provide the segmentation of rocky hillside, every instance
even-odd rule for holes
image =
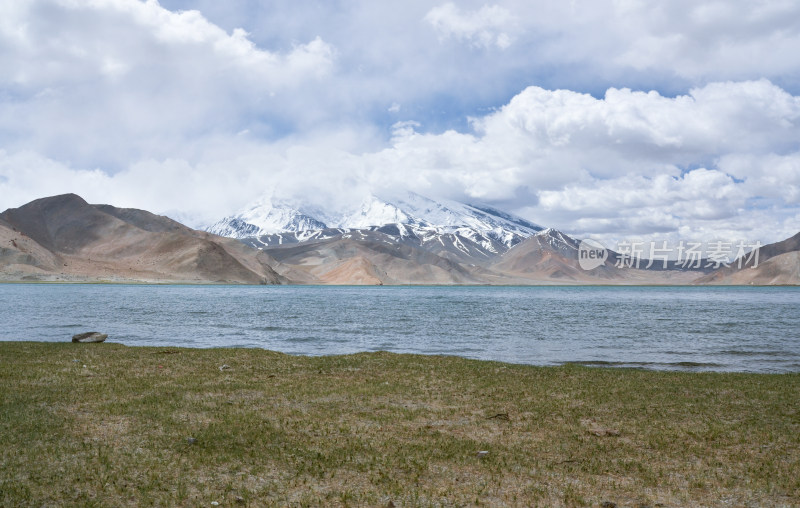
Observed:
[[[753,255],[746,255],[727,266],[697,280],[699,284],[740,285],[800,285],[800,232],[788,239],[761,247],[757,258]]]
[[[74,193],[36,200],[21,207],[7,210],[0,215],[0,280],[139,281],[214,282],[260,284],[273,284],[285,282],[270,266],[274,261],[266,254],[234,240],[191,229],[166,217],[135,209],[122,209],[107,205],[90,205]]]

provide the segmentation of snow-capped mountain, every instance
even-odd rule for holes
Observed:
[[[578,259],[579,242],[558,230],[552,228],[548,228],[535,233],[529,242],[536,245],[539,250],[552,250],[567,258],[571,258]]]
[[[360,211],[347,217],[341,227],[357,229],[390,224],[400,224],[418,229],[422,228],[431,229],[440,234],[447,233],[455,233],[460,230],[469,229],[486,235],[509,246],[543,229],[541,226],[504,212],[485,206],[472,205],[446,200],[434,200],[409,192],[403,196],[390,200],[384,200],[373,196],[362,206]]]
[[[466,204],[453,201],[434,200],[410,192],[396,198],[386,200],[372,195],[356,209],[336,212],[313,210],[298,206],[264,200],[255,204],[240,214],[225,218],[206,229],[210,232],[239,239],[261,237],[262,242],[272,245],[297,242],[315,238],[320,239],[352,230],[372,230],[390,225],[396,225],[397,237],[402,238],[413,235],[423,241],[434,241],[441,235],[452,235],[455,243],[461,238],[482,244],[490,252],[496,250],[495,243],[503,246],[507,249],[544,228],[529,221],[487,206]]]
[[[353,240],[383,247],[389,246],[397,247],[408,246],[421,249],[447,259],[471,263],[484,263],[507,251],[509,247],[494,239],[468,228],[460,228],[452,233],[440,233],[431,228],[407,226],[402,224],[389,224],[384,226],[355,229],[328,228],[323,230],[279,233],[241,239],[245,244],[261,249],[267,249],[279,247],[287,247],[311,243],[321,244],[327,241],[344,240]]]
[[[206,228],[208,232],[222,236],[240,239],[244,238],[278,233],[320,230],[326,228],[326,224],[286,204],[274,204],[270,201],[265,200],[256,203],[243,212],[234,216],[225,217],[216,223]]]

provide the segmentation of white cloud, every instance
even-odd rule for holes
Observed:
[[[725,1],[703,1],[680,0],[668,2],[617,2],[609,29],[625,27],[626,44],[612,56],[615,63],[645,70],[671,68],[680,75],[694,79],[721,75],[730,79],[748,78],[754,75],[771,76],[798,71],[798,62],[785,56],[800,51],[800,4],[790,1],[750,2],[745,0]]]
[[[475,135],[449,131],[439,135],[417,133],[413,124],[398,124],[393,147],[368,157],[372,166],[384,170],[391,185],[412,184],[422,193],[444,193],[460,199],[494,200],[519,209],[531,219],[582,234],[614,230],[616,234],[668,231],[707,234],[717,227],[728,232],[739,222],[743,230],[762,228],[764,222],[751,222],[751,199],[766,198],[774,216],[787,217],[787,224],[762,233],[774,237],[800,227],[788,214],[800,206],[800,159],[797,142],[800,137],[800,100],[767,81],[762,81],[713,83],[674,98],[648,93],[611,89],[601,99],[565,90],[548,91],[534,86],[525,90],[496,112],[473,120]],[[520,199],[519,189],[528,189]]]
[[[794,2],[638,1],[590,0],[528,2],[505,0],[467,7],[411,0],[402,6],[374,1],[305,6],[286,0],[258,4],[191,0],[30,0],[0,5],[0,208],[71,190],[93,201],[187,214],[193,221],[213,220],[245,205],[259,194],[302,195],[318,203],[343,206],[372,190],[407,187],[424,194],[485,201],[515,210],[535,221],[575,233],[704,235],[763,230],[770,241],[800,230],[800,59],[800,7]],[[201,6],[203,10],[168,10],[171,5]],[[635,91],[644,82],[661,91]]]
[[[452,3],[446,3],[429,11],[425,16],[424,20],[430,24],[442,38],[452,38],[469,43],[474,46],[486,48],[496,46],[501,49],[506,49],[511,45],[512,39],[508,32],[512,27],[513,17],[508,9],[497,5],[484,6],[478,10],[464,12]]]
[[[800,100],[767,82],[715,83],[675,98],[626,90],[609,90],[602,99],[563,90],[526,89],[497,111],[473,120],[475,133],[421,134],[418,121],[396,122],[390,148],[359,153],[357,136],[335,135],[265,144],[242,136],[221,137],[203,146],[197,163],[178,158],[143,159],[114,175],[96,171],[81,171],[30,152],[3,152],[0,161],[0,193],[23,201],[43,195],[71,191],[86,195],[87,199],[166,212],[180,210],[197,225],[238,209],[259,195],[296,196],[318,206],[348,207],[370,193],[405,187],[424,194],[501,204],[540,223],[608,241],[632,235],[651,239],[706,238],[749,233],[749,239],[778,240],[800,230],[800,152],[792,141],[800,138]]]
[[[728,154],[745,153],[757,156],[785,152],[795,147],[800,135],[800,100],[767,81],[733,83],[717,83],[693,90],[687,95],[670,98],[651,92],[610,89],[602,100],[567,90],[550,91],[537,87],[529,87],[496,112],[473,120],[476,134],[466,134],[449,131],[439,135],[417,133],[404,123],[395,138],[395,147],[383,156],[405,159],[413,154],[421,159],[414,167],[432,171],[475,174],[473,169],[484,168],[492,171],[516,169],[519,176],[515,184],[526,184],[537,189],[548,189],[573,183],[583,178],[607,179],[632,174],[651,176],[664,175],[679,176],[682,167],[713,162]]]
[[[9,133],[2,141],[7,148],[34,149],[44,154],[78,163],[122,167],[136,158],[190,156],[191,145],[204,136],[221,131],[238,132],[247,128],[274,129],[271,124],[312,122],[314,115],[303,115],[295,91],[326,78],[335,68],[335,49],[318,37],[282,53],[257,48],[242,29],[227,33],[195,11],[170,12],[154,1],[120,0],[96,0],[91,2],[32,0],[8,12],[0,29],[0,88],[8,92],[0,102],[0,130]]]
[[[728,154],[721,157],[718,166],[727,173],[743,181],[753,198],[766,199],[778,199],[795,206],[800,206],[800,151],[781,155],[777,154],[768,154],[764,156],[759,156],[751,154]]]
[[[488,137],[525,139],[528,149],[546,147],[572,153],[573,164],[591,170],[600,151],[606,156],[621,155],[613,166],[601,159],[600,173],[617,172],[633,166],[645,172],[644,163],[654,170],[663,170],[663,164],[688,164],[703,158],[731,151],[763,152],[792,146],[796,142],[800,117],[800,98],[794,97],[766,80],[756,82],[716,83],[690,90],[689,94],[672,98],[662,96],[656,92],[637,92],[626,89],[608,89],[603,100],[565,90],[549,91],[534,86],[524,90],[498,112],[476,122],[476,127]]]

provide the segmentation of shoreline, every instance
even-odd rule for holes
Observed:
[[[93,281],[37,280],[0,280],[0,284],[17,285],[109,285],[197,286],[265,287],[341,287],[364,288],[399,287],[424,287],[441,288],[462,287],[466,288],[473,287],[481,288],[494,287],[502,288],[543,287],[600,287],[609,288],[614,287],[627,288],[650,287],[692,287],[701,288],[724,287],[743,287],[766,288],[778,287],[785,288],[800,288],[800,284],[716,284],[710,283],[700,284],[688,283],[684,284],[664,283],[625,283],[611,284],[578,282],[574,283],[562,283],[542,281],[529,284],[514,283],[506,284],[364,284],[321,284],[313,283],[265,284],[255,284],[227,282],[199,281],[195,282],[177,281],[146,281],[142,280],[122,281],[99,280]]]
[[[767,371],[722,369],[723,365],[688,361],[681,361],[670,363],[641,361],[571,360],[558,363],[538,364],[469,357],[456,354],[399,352],[381,349],[346,353],[291,353],[256,345],[240,346],[186,346],[135,344],[127,344],[113,340],[102,342],[107,346],[118,346],[123,348],[186,351],[196,351],[209,350],[226,351],[251,350],[297,358],[323,358],[334,359],[362,355],[391,355],[428,358],[448,358],[473,362],[483,362],[507,366],[552,369],[572,367],[580,368],[610,370],[628,370],[640,372],[700,374],[787,375],[800,375],[800,369]],[[68,340],[38,340],[34,341],[4,340],[0,339],[0,351],[4,344],[31,344],[48,345],[71,344]]]

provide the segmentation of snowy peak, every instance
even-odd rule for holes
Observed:
[[[327,228],[326,224],[288,205],[274,205],[269,202],[260,202],[251,207],[246,211],[234,216],[224,218],[205,230],[211,233],[238,239],[286,232],[295,232],[321,230]]]
[[[547,228],[536,233],[535,237],[541,241],[539,242],[545,242],[551,246],[558,249],[564,248],[574,250],[578,250],[579,246],[578,241],[556,229],[552,228]]]
[[[403,232],[409,230],[424,240],[443,235],[456,235],[476,241],[490,251],[496,247],[492,244],[499,243],[508,248],[541,230],[540,226],[526,220],[487,206],[472,205],[446,200],[433,200],[415,193],[409,192],[392,199],[383,199],[373,196],[362,206],[360,212],[343,218],[336,227],[356,229],[370,227],[379,227],[393,224],[405,226],[398,231]]]
[[[480,214],[495,218],[495,220],[500,219],[510,227],[517,227],[519,232],[534,232],[543,230],[543,227],[519,217],[485,205],[466,205],[468,206]]]
[[[220,236],[240,239],[263,234],[262,229],[257,226],[248,223],[243,220],[236,217],[227,217],[204,229],[208,232]]]
[[[487,206],[473,205],[447,200],[433,200],[415,193],[408,192],[403,197],[390,201],[409,215],[417,219],[419,225],[426,225],[434,227],[448,233],[452,233],[461,228],[469,228],[483,232],[494,232],[499,235],[502,231],[526,237],[534,234],[543,228],[523,219]]]
[[[227,217],[207,228],[208,232],[240,239],[253,237],[270,236],[287,240],[286,234],[297,237],[311,237],[310,232],[328,229],[355,230],[375,228],[394,225],[400,239],[413,234],[424,242],[441,235],[452,235],[481,244],[488,251],[493,251],[499,243],[507,249],[542,230],[540,226],[519,217],[482,205],[472,205],[446,200],[435,200],[410,192],[391,199],[369,196],[356,210],[332,211],[313,211],[301,205],[277,204],[267,200],[260,201],[238,215]]]
[[[537,233],[514,247],[504,254],[502,263],[508,268],[516,270],[537,265],[543,260],[550,259],[554,253],[558,259],[578,261],[579,242],[556,229],[547,228]]]
[[[552,228],[548,228],[539,232],[533,236],[525,243],[534,245],[543,250],[548,250],[555,251],[568,258],[578,258],[579,242],[564,233]]]
[[[345,216],[337,226],[344,228],[360,229],[391,224],[416,225],[428,225],[426,224],[420,224],[419,220],[405,211],[395,204],[381,200],[371,195],[370,198],[361,206],[360,210],[350,215]]]

